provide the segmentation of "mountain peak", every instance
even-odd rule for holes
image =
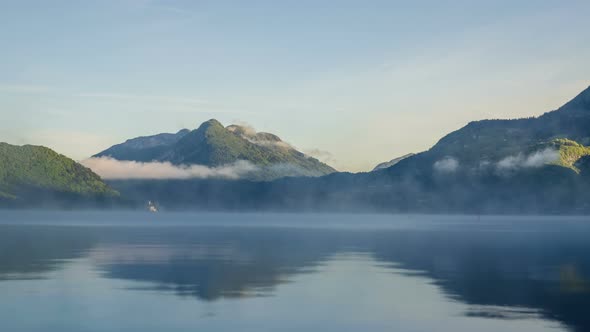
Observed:
[[[204,122],[196,129],[186,132],[182,131],[177,134],[163,134],[135,139],[116,145],[95,156],[107,156],[119,160],[129,160],[141,162],[169,162],[174,165],[199,165],[211,167],[218,167],[226,165],[231,165],[239,161],[245,161],[256,166],[258,170],[250,175],[252,179],[273,179],[285,176],[317,176],[331,173],[336,171],[329,166],[298,151],[274,134],[259,132],[246,125],[232,125],[225,127],[216,118]],[[136,142],[141,144],[132,144]]]
[[[185,135],[190,132],[190,130],[185,128],[186,129],[182,129],[177,132],[176,135]]]

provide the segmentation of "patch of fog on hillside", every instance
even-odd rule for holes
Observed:
[[[217,167],[209,167],[201,165],[174,165],[169,162],[147,162],[125,161],[118,160],[108,157],[99,157],[97,158],[91,158],[81,161],[81,164],[89,168],[104,179],[114,180],[115,179],[176,179],[207,178],[238,179],[244,177],[253,172],[258,171],[258,167],[247,161],[237,161],[230,164]]]
[[[434,170],[438,172],[446,173],[450,173],[454,172],[458,169],[459,165],[459,161],[456,159],[448,156],[444,158],[435,162],[433,165]]]
[[[501,171],[506,170],[515,170],[523,168],[537,168],[547,164],[549,164],[558,160],[560,156],[558,150],[549,148],[543,150],[537,151],[527,155],[520,153],[516,155],[509,156],[499,161],[496,165],[497,169]]]

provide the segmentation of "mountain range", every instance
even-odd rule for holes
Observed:
[[[4,201],[23,198],[38,188],[46,191],[109,196],[116,195],[112,188],[118,191],[124,199],[142,207],[148,199],[156,201],[163,207],[171,209],[268,210],[320,210],[453,213],[590,213],[590,118],[590,87],[560,108],[537,117],[511,120],[485,120],[472,122],[442,138],[427,151],[395,159],[371,172],[363,173],[342,173],[298,151],[273,134],[256,132],[245,126],[232,125],[225,127],[215,120],[209,120],[194,130],[182,130],[177,133],[135,138],[99,153],[94,157],[139,162],[165,162],[175,165],[199,164],[215,167],[238,161],[246,161],[258,167],[258,174],[239,180],[210,179],[110,180],[105,184],[91,171],[45,148],[28,146],[16,147],[4,144],[0,146],[0,194]],[[291,165],[291,172],[271,171],[277,166]]]
[[[232,164],[241,161],[249,162],[254,166],[253,170],[245,177],[252,180],[271,180],[287,176],[320,176],[336,172],[333,168],[312,157],[300,152],[274,134],[255,131],[247,126],[232,125],[225,127],[217,120],[212,119],[203,123],[196,129],[192,130],[184,129],[174,134],[167,133],[130,139],[122,143],[111,147],[93,156],[94,158],[106,157],[124,161],[149,162],[169,162],[174,165],[201,165],[211,167],[219,167]]]
[[[586,145],[590,140],[590,87],[562,107],[539,117],[513,120],[487,120],[472,122],[444,137],[429,150],[408,157],[387,168],[365,173],[334,173],[316,178],[285,178],[266,183],[212,180],[202,181],[120,181],[110,182],[113,186],[131,197],[154,199],[171,208],[226,209],[321,210],[450,213],[590,213],[590,193],[586,190],[590,184],[590,148]]]

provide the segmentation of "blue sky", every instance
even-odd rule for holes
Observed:
[[[212,1],[0,1],[0,140],[15,144],[31,143],[47,146],[78,160],[132,137],[195,127],[213,117],[225,124],[246,122],[260,131],[273,132],[301,150],[320,154],[339,170],[361,171],[402,154],[426,150],[445,134],[473,120],[488,118],[510,118],[537,115],[556,108],[590,85],[589,1]]]

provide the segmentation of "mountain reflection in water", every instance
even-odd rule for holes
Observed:
[[[347,303],[333,309],[348,318],[378,322],[378,310],[384,310],[383,317],[395,317],[401,310],[409,310],[413,305],[428,318],[428,310],[439,311],[441,305],[456,309],[463,318],[510,323],[540,321],[549,329],[590,330],[590,318],[585,309],[590,305],[590,244],[587,240],[590,228],[581,222],[558,223],[553,222],[513,224],[499,218],[499,222],[489,221],[482,225],[449,223],[431,227],[373,228],[235,226],[174,225],[169,227],[62,225],[0,225],[0,287],[19,282],[31,283],[62,279],[77,283],[76,270],[99,284],[105,281],[126,281],[109,287],[122,289],[130,296],[141,293],[171,294],[187,300],[194,299],[207,303],[229,300],[241,301],[252,298],[288,298],[281,293],[297,290],[300,297],[312,290],[305,285],[315,280],[326,286],[305,297],[310,305],[326,300],[323,294],[352,294]],[[371,329],[405,328],[388,321]],[[439,292],[443,295],[436,306],[428,300]],[[0,309],[10,306],[8,297],[0,300]],[[450,321],[460,319],[450,314],[440,314]],[[0,315],[0,327],[10,319]],[[309,312],[302,320],[313,317],[317,313]],[[399,294],[387,295],[389,287]],[[296,309],[306,313],[305,305]]]

